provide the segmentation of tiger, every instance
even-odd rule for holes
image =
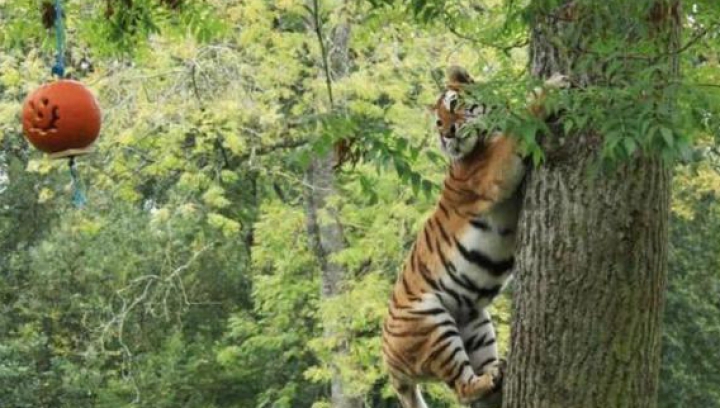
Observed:
[[[495,331],[487,307],[509,281],[514,264],[515,237],[520,208],[520,195],[518,191],[526,172],[526,162],[520,153],[517,141],[499,130],[463,131],[463,126],[492,109],[482,104],[465,105],[462,99],[462,89],[475,81],[461,66],[448,69],[446,88],[431,108],[435,115],[441,149],[451,161],[435,210],[419,232],[394,286],[382,328],[382,348],[383,360],[392,385],[403,408],[427,408],[418,383],[430,380],[442,380],[453,390],[461,405],[483,400],[492,406],[499,404],[505,364],[498,356]],[[530,110],[533,115],[543,116],[542,101],[545,93],[543,88],[534,90]],[[552,87],[563,87],[564,77],[556,75],[545,83]]]

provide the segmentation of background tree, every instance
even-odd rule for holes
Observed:
[[[343,284],[350,278],[343,265],[333,258],[346,247],[345,239],[338,209],[330,202],[337,193],[335,169],[343,165],[344,158],[351,139],[341,139],[342,135],[330,135],[334,142],[333,149],[312,158],[305,174],[305,201],[308,237],[321,269],[321,300],[329,300],[341,293]],[[337,22],[326,34],[322,14],[328,13],[320,8],[319,0],[307,1],[307,7],[310,12],[308,30],[315,33],[320,51],[321,62],[315,65],[320,67],[326,83],[327,99],[325,106],[326,112],[315,112],[319,114],[334,115],[346,110],[342,102],[334,100],[333,89],[333,82],[347,75],[350,70],[349,44],[352,29],[349,20],[347,2],[339,4],[339,12],[336,17]],[[343,376],[336,363],[332,363],[334,373],[331,382],[331,406],[341,408],[361,408],[362,400],[357,396],[349,395]],[[334,347],[334,360],[341,360],[347,355],[348,347],[345,342],[338,342]],[[324,328],[325,336],[331,341],[337,341],[335,330],[331,324],[326,324]]]

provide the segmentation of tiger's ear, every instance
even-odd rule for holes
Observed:
[[[449,87],[462,87],[460,86],[474,83],[474,81],[470,75],[467,70],[462,67],[458,66],[450,66],[447,70],[447,79]]]

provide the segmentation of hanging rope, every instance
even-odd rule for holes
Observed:
[[[56,36],[56,45],[57,49],[56,62],[51,71],[53,75],[63,79],[65,72],[65,66],[64,57],[65,51],[64,49],[65,37],[63,19],[63,14],[61,0],[55,0],[55,10],[56,16],[55,20]]]
[[[52,74],[61,79],[65,76],[65,37],[63,12],[61,0],[55,0],[55,5],[56,51],[57,51],[55,64],[51,70]],[[77,208],[82,208],[86,203],[86,197],[83,190],[83,186],[77,170],[75,156],[71,156],[68,163],[71,178],[72,198],[73,205]]]
[[[86,198],[83,190],[83,186],[78,174],[76,166],[75,158],[73,155],[69,160],[69,166],[72,184],[72,199],[73,203],[76,208],[82,208],[86,203]]]

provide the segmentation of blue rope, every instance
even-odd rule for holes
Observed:
[[[51,71],[53,75],[63,78],[65,73],[64,50],[65,35],[64,32],[63,16],[61,0],[56,0],[55,5],[56,19],[55,17],[56,39],[57,53],[56,60],[56,64],[53,66]]]
[[[65,36],[63,20],[63,13],[61,0],[55,0],[55,10],[56,16],[55,20],[56,36],[56,45],[57,49],[56,62],[51,70],[52,74],[62,79],[65,74],[65,63],[64,59],[65,49]],[[87,202],[82,183],[77,170],[75,157],[71,156],[69,162],[69,167],[72,184],[72,202],[76,208],[82,208]]]
[[[72,200],[73,203],[76,208],[83,208],[87,201],[83,190],[83,186],[78,174],[75,161],[75,156],[70,157],[69,165],[73,191]]]

